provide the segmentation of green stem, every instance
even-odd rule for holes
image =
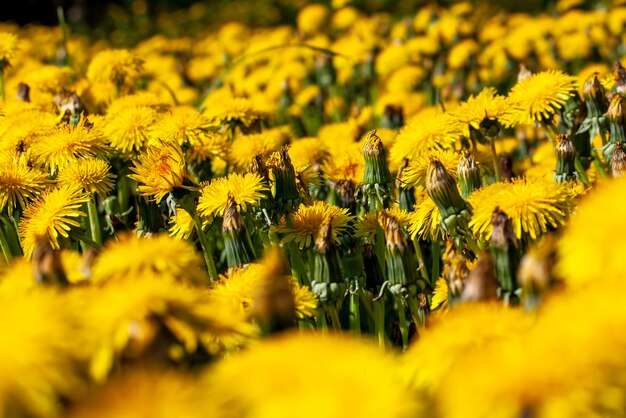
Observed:
[[[63,8],[59,5],[57,8],[57,14],[62,33],[62,42],[65,54],[63,62],[63,66],[69,66],[71,63],[70,55],[68,45],[67,25],[64,14]]]
[[[326,313],[324,308],[323,307],[319,309],[317,319],[316,317],[317,326],[320,330],[321,328],[322,333],[327,333],[328,331],[328,324],[326,318]]]
[[[595,148],[592,148],[592,151],[591,151],[594,162],[596,164],[596,168],[600,177],[604,178],[607,177],[607,173],[601,160]]]
[[[360,294],[363,292],[359,289],[350,295],[350,303],[349,307],[350,313],[350,328],[356,336],[361,336],[360,311]]]
[[[408,325],[405,312],[405,308],[402,300],[400,297],[396,297],[396,309],[398,314],[399,320],[399,327],[402,338],[403,351],[405,351],[408,347],[409,328]]]
[[[377,337],[378,343],[380,348],[384,350],[386,342],[385,329],[385,303],[382,298],[374,303],[375,321],[375,330]]]
[[[297,279],[300,284],[305,285],[310,287],[311,283],[306,270],[302,256],[299,250],[294,242],[287,243],[291,264],[292,272],[293,276]]]
[[[7,264],[10,264],[13,258],[10,249],[10,247],[6,239],[3,229],[0,226],[0,247],[4,256],[5,260]]]
[[[577,154],[575,158],[575,167],[580,177],[580,179],[585,186],[589,187],[590,183],[585,171],[584,166],[583,168],[582,163],[578,154]],[[596,163],[597,165],[597,160]]]
[[[202,223],[197,215],[193,215],[194,222],[196,231],[198,235],[200,243],[202,248],[210,279],[210,280],[214,282],[219,280],[215,263],[213,257],[213,248],[210,241],[207,238],[205,233],[202,228]]]
[[[5,236],[9,245],[10,251],[12,255],[23,255],[22,249],[20,245],[18,233],[18,227],[12,216],[7,217],[2,217],[2,222],[4,225]]]
[[[425,281],[429,282],[429,279],[426,265],[420,245],[416,235],[412,240],[415,251],[416,256],[418,263],[419,271],[421,276]],[[435,283],[430,283],[433,284]]]
[[[102,244],[100,225],[96,202],[96,197],[94,194],[87,203],[89,222],[92,240],[98,244]]]
[[[415,324],[422,329],[425,325],[425,317],[422,315],[420,315],[420,311],[418,303],[414,297],[407,298],[407,303]]]
[[[494,173],[496,181],[496,182],[500,182],[501,180],[500,172],[499,170],[498,159],[495,145],[495,141],[492,139],[490,142],[490,147],[491,151],[492,161],[494,168]]]

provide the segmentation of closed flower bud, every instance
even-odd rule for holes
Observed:
[[[493,261],[489,253],[483,253],[479,255],[477,264],[467,277],[461,297],[462,302],[483,302],[497,299],[497,280],[494,274],[495,268]]]
[[[459,162],[457,170],[457,174],[461,188],[462,197],[466,198],[475,190],[481,187],[481,180],[480,171],[476,163],[474,156],[468,153],[465,153]]]
[[[596,72],[588,77],[583,86],[583,97],[587,105],[588,112],[591,117],[599,117],[608,111],[608,102],[604,88],[598,79],[598,73]]]
[[[626,139],[626,131],[625,127],[626,117],[625,99],[618,94],[613,96],[608,109],[606,115],[610,128],[610,134],[611,142],[616,143],[623,143]]]
[[[613,72],[615,83],[615,90],[619,96],[626,93],[626,70],[621,64],[619,60],[615,60],[614,74]]]
[[[368,134],[366,139],[363,154],[365,162],[365,168],[363,182],[363,192],[364,202],[370,211],[388,207],[391,196],[391,191],[393,184],[393,180],[387,165],[386,151],[380,137],[377,136],[375,129]]]
[[[569,135],[558,135],[557,139],[558,143],[556,150],[556,157],[557,161],[554,179],[556,183],[571,181],[576,179],[576,171],[575,167],[576,151]]]
[[[492,214],[492,232],[491,236],[492,250],[492,254],[495,264],[496,275],[501,287],[504,298],[510,298],[517,287],[516,275],[518,270],[520,257],[519,254],[518,242],[513,230],[511,219],[502,211],[497,207]]]
[[[235,200],[229,195],[226,208],[223,217],[222,230],[224,237],[224,242],[228,268],[236,267],[247,264],[254,260],[254,254],[250,244],[249,237],[242,216],[237,210],[237,206]]]
[[[439,209],[443,219],[450,215],[459,213],[468,206],[461,196],[458,189],[455,181],[451,174],[447,171],[444,165],[436,158],[432,158],[428,168],[426,179],[426,188],[429,195],[433,200]]]

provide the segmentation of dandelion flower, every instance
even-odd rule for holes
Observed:
[[[178,142],[181,146],[186,145],[196,146],[201,143],[204,136],[210,135],[211,127],[207,118],[193,107],[187,106],[179,106],[173,108],[168,112],[163,115],[153,127],[151,134],[153,138]]]
[[[190,418],[198,418],[217,415],[214,401],[192,376],[170,370],[151,369],[145,368],[126,370],[112,379],[86,399],[72,407],[66,417],[71,418],[135,417],[168,418],[175,416],[182,416]]]
[[[79,217],[87,215],[81,211],[82,204],[89,200],[88,196],[84,195],[77,186],[62,186],[45,192],[25,209],[19,227],[19,232],[24,253],[27,258],[31,257],[40,239],[46,239],[53,249],[60,249],[58,238],[60,236],[67,238],[72,227],[80,227]]]
[[[11,33],[5,32],[0,32],[0,69],[3,69],[9,63],[13,56],[17,48],[18,42],[17,36]]]
[[[278,226],[273,226],[271,230],[284,235],[281,242],[285,243],[293,241],[297,244],[300,249],[309,248],[315,241],[319,233],[321,226],[329,219],[331,219],[330,226],[332,233],[332,239],[338,243],[338,235],[347,230],[352,219],[348,214],[348,209],[343,209],[319,200],[308,206],[302,203],[295,212],[291,214],[289,225],[283,217]]]
[[[0,211],[7,209],[7,213],[11,214],[18,205],[23,209],[44,190],[48,182],[45,174],[36,169],[29,167],[27,163],[11,153],[5,152],[0,157]]]
[[[434,151],[421,153],[411,159],[403,174],[403,181],[406,183],[402,186],[406,188],[417,186],[425,187],[426,176],[431,158],[436,157],[451,175],[456,178],[458,165],[462,157],[461,153],[451,150],[432,150]]]
[[[61,170],[57,178],[58,183],[64,185],[78,185],[85,193],[92,194],[97,194],[103,198],[115,187],[114,180],[116,176],[110,172],[111,167],[106,161],[94,158],[85,158],[77,161]]]
[[[623,192],[626,182],[626,178],[619,178],[603,184],[592,190],[581,202],[559,241],[557,271],[560,277],[565,280],[567,284],[574,286],[586,284],[604,277],[622,277],[626,267],[626,260],[622,257],[623,245],[619,235],[622,230],[622,225],[626,226],[625,218],[626,208],[623,204]]]
[[[109,81],[114,83],[118,88],[123,87],[133,87],[143,73],[143,61],[131,52],[125,49],[111,50],[102,51],[95,55],[90,63],[86,74],[88,79],[95,82],[102,82]]]
[[[250,100],[245,98],[225,98],[219,101],[215,101],[209,96],[205,105],[204,113],[211,123],[218,126],[228,124],[233,124],[244,127],[244,132],[254,124],[268,117],[267,112]]]
[[[130,234],[122,234],[117,241],[108,241],[102,251],[96,259],[92,268],[92,281],[97,282],[130,279],[151,274],[166,279],[172,279],[195,284],[206,284],[207,278],[203,264],[203,259],[189,242],[175,239],[165,234],[155,234],[148,237],[140,237]]]
[[[320,417],[337,418],[347,416],[374,416],[397,417],[419,416],[420,408],[418,397],[406,389],[399,381],[397,363],[368,342],[339,335],[320,335],[309,333],[283,335],[230,358],[227,362],[219,363],[205,377],[210,390],[214,390],[223,412],[227,417],[246,416],[252,417],[291,416],[297,409],[302,417]],[[363,365],[367,365],[367,373],[363,375]],[[308,360],[322,358],[321,362]]]
[[[185,210],[177,206],[175,213],[171,218],[169,222],[170,226],[169,228],[170,236],[175,238],[184,240],[189,239],[195,230],[195,222],[192,216]],[[213,222],[213,218],[207,218],[201,217],[203,230]]]
[[[511,218],[514,233],[518,239],[529,239],[534,240],[551,228],[555,228],[565,223],[573,206],[572,197],[566,186],[558,184],[543,178],[526,178],[522,179],[514,179],[509,183],[496,183],[477,190],[469,196],[468,201],[473,208],[473,216],[470,222],[470,227],[474,233],[488,239],[491,235],[491,221],[494,210],[498,208]]]
[[[439,209],[435,203],[425,190],[421,187],[416,190],[417,197],[413,212],[411,215],[411,221],[408,230],[412,237],[418,237],[425,240],[438,240],[440,237],[441,225],[441,217]]]
[[[102,132],[109,142],[111,146],[124,155],[127,155],[140,150],[145,147],[151,136],[152,129],[157,117],[157,111],[149,107],[142,106],[140,107],[132,107],[122,112],[110,113],[106,116]]]
[[[78,374],[79,366],[85,355],[82,345],[81,333],[85,331],[64,296],[51,290],[33,289],[26,293],[10,293],[0,290],[0,326],[3,330],[0,334],[0,413],[4,416],[50,417],[59,415],[63,399],[67,400],[79,397],[84,391],[84,383]]]
[[[509,123],[509,125],[526,124],[531,124],[535,122],[542,122],[550,119],[558,110],[562,108],[567,101],[577,93],[577,78],[573,77],[556,70],[549,70],[538,73],[518,82],[512,89],[508,97],[512,107]]]
[[[204,217],[217,216],[222,216],[227,206],[229,198],[233,198],[239,210],[243,211],[247,211],[247,205],[256,205],[265,195],[263,192],[268,190],[262,178],[257,174],[248,173],[244,174],[233,173],[226,177],[222,177],[215,179],[201,189],[201,195],[199,199],[198,208],[199,213]]]
[[[81,119],[81,121],[76,127],[61,126],[33,143],[31,149],[36,161],[50,170],[62,169],[68,165],[75,163],[78,159],[89,157],[105,157],[109,151],[104,139],[99,130],[94,128],[86,119]]]
[[[439,309],[443,310],[447,309],[448,305],[449,288],[447,282],[445,278],[441,277],[436,281],[432,296],[430,307],[431,311]]]
[[[378,227],[384,228],[382,220],[392,218],[397,221],[398,225],[403,228],[409,225],[412,217],[410,213],[399,208],[395,207],[391,208],[385,209],[377,213],[375,212],[371,212],[367,213],[357,220],[355,227],[355,236],[362,239],[365,243],[374,243]]]
[[[399,167],[404,159],[411,159],[416,155],[432,149],[441,149],[450,148],[459,136],[460,132],[454,125],[450,123],[450,115],[440,112],[433,108],[430,108],[421,112],[407,123],[399,133],[390,149],[389,158],[391,165]]]
[[[508,124],[508,120],[510,111],[510,103],[507,97],[497,95],[495,88],[489,87],[482,90],[478,95],[470,97],[467,101],[462,103],[456,108],[450,112],[452,116],[452,122],[458,125],[458,128],[462,130],[465,136],[469,137],[469,125],[478,130],[484,120],[496,120],[502,124]]]
[[[238,169],[246,169],[256,155],[260,155],[265,158],[280,148],[288,138],[287,132],[282,128],[275,128],[265,131],[259,134],[241,135],[235,137],[230,147],[230,159]]]
[[[185,160],[180,145],[175,142],[167,142],[161,141],[159,146],[149,146],[143,153],[139,154],[138,159],[133,161],[134,167],[130,167],[134,174],[127,176],[141,184],[136,189],[140,195],[147,196],[153,196],[158,204],[165,196],[176,188],[182,186],[187,173]]]

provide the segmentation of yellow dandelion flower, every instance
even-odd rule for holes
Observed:
[[[218,415],[214,401],[192,376],[169,370],[139,368],[124,371],[121,375],[117,375],[87,398],[71,407],[66,417],[73,418],[135,417],[168,418],[175,416],[182,416],[190,418],[198,418]]]
[[[84,195],[77,186],[62,186],[45,192],[25,209],[19,227],[19,233],[25,257],[31,257],[40,239],[46,239],[53,249],[60,249],[58,239],[59,235],[67,238],[72,227],[80,227],[79,217],[87,215],[80,210],[83,204],[89,200],[88,196]]]
[[[197,137],[192,146],[185,151],[188,162],[198,164],[202,163],[208,159],[216,159],[218,158],[225,159],[232,144],[225,133],[209,131],[204,134]]]
[[[626,263],[621,254],[623,250],[623,243],[618,237],[626,218],[621,214],[626,212],[625,207],[622,203],[624,186],[626,182],[626,178],[619,178],[605,183],[593,189],[584,197],[560,239],[558,245],[559,260],[557,264],[557,271],[559,275],[568,285],[577,286],[595,281],[605,277],[622,277]]]
[[[180,145],[175,142],[168,142],[160,141],[159,146],[149,146],[144,152],[140,153],[137,160],[133,160],[134,167],[129,168],[135,173],[127,176],[141,184],[136,189],[140,195],[147,196],[153,196],[157,203],[158,203],[169,193],[176,188],[182,186],[187,173],[185,160]]]
[[[107,116],[112,120],[117,117],[121,116],[125,112],[133,108],[146,107],[152,109],[159,113],[168,110],[169,105],[158,96],[153,93],[142,91],[136,93],[120,97],[112,101],[106,110]]]
[[[89,375],[98,382],[103,382],[116,361],[137,359],[151,350],[165,350],[171,361],[179,361],[187,354],[195,354],[199,349],[216,355],[224,350],[237,348],[257,333],[255,327],[246,321],[244,314],[225,304],[219,304],[197,289],[172,280],[159,280],[158,274],[149,274],[129,280],[115,280],[104,283],[97,287],[86,287],[74,290],[74,296],[83,303],[81,315],[90,326],[90,347],[92,354],[89,363]],[[123,259],[129,259],[126,252]],[[178,243],[183,241],[171,240]]]
[[[469,125],[475,129],[479,129],[481,124],[485,119],[490,120],[496,120],[503,124],[508,125],[510,107],[509,98],[498,95],[494,87],[489,87],[483,89],[478,95],[470,97],[467,101],[462,103],[456,108],[449,113],[452,115],[451,122],[457,124],[459,129],[463,131],[465,136],[469,137]]]
[[[104,157],[108,155],[109,149],[106,145],[103,137],[99,130],[94,128],[84,117],[76,127],[61,126],[40,138],[32,144],[31,148],[33,156],[37,162],[51,171],[58,169],[62,169],[68,165],[75,163],[77,160],[88,157]]]
[[[6,32],[0,32],[0,67],[5,67],[10,61],[16,51],[18,43],[18,39],[16,35]]]
[[[417,198],[413,213],[411,215],[411,222],[408,230],[412,237],[418,237],[425,240],[436,240],[440,238],[440,232],[441,216],[438,207],[428,194],[424,188],[420,187],[416,190]]]
[[[160,139],[177,142],[181,145],[191,145],[192,147],[202,143],[203,136],[211,135],[211,127],[207,118],[193,107],[187,106],[178,106],[173,108],[162,116],[153,127],[151,134],[154,139]]]
[[[165,234],[155,234],[148,237],[141,237],[131,234],[123,234],[115,241],[108,241],[92,267],[92,281],[97,282],[116,280],[132,280],[138,277],[153,274],[157,277],[176,280],[193,284],[204,284],[208,281],[201,256],[189,242],[172,238]]]
[[[0,211],[7,209],[7,213],[11,214],[18,205],[23,209],[44,190],[48,182],[45,174],[33,168],[29,167],[25,159],[21,159],[9,152],[5,152],[0,157]]]
[[[511,112],[508,125],[527,124],[531,124],[535,122],[541,122],[549,119],[572,97],[576,94],[577,88],[577,78],[555,70],[551,70],[538,73],[520,81],[513,87],[508,97],[511,107]]]
[[[431,312],[438,309],[445,310],[448,308],[448,296],[449,290],[447,282],[445,278],[441,277],[437,281],[434,288],[430,305]]]
[[[290,144],[289,153],[291,159],[294,166],[309,166],[322,163],[328,155],[328,153],[319,139],[314,137],[305,137],[294,141]]]
[[[215,179],[201,189],[201,194],[197,208],[200,214],[205,217],[216,216],[222,216],[227,206],[229,198],[234,199],[238,209],[242,211],[247,211],[247,205],[255,205],[265,196],[263,192],[268,190],[264,183],[263,179],[257,174],[248,173],[244,174],[234,173],[226,177],[222,177]]]
[[[409,164],[404,171],[402,179],[405,183],[404,187],[411,187],[418,186],[425,187],[425,181],[428,168],[432,157],[436,158],[443,164],[446,169],[453,177],[457,178],[457,168],[462,156],[461,154],[453,150],[433,150],[433,151],[421,153],[417,155],[409,161]]]
[[[348,209],[343,209],[322,201],[317,201],[309,206],[301,204],[295,212],[291,214],[289,225],[284,217],[277,226],[272,226],[272,230],[280,234],[285,234],[280,243],[287,243],[293,241],[297,244],[300,249],[307,248],[311,246],[315,241],[321,227],[328,219],[332,219],[330,223],[334,242],[338,242],[338,235],[351,227],[349,225],[352,219],[348,214]]]
[[[228,417],[244,416],[257,417],[291,416],[296,409],[303,418],[324,416],[330,418],[344,417],[348,415],[398,417],[418,416],[421,410],[418,396],[410,392],[400,383],[398,366],[394,358],[383,353],[369,342],[340,335],[318,335],[311,333],[282,335],[230,358],[227,362],[218,363],[205,377],[210,390],[214,390],[222,411]],[[324,358],[322,362],[302,361],[314,358]],[[361,373],[366,363],[368,372]],[[247,376],[243,381],[240,376]],[[356,397],[360,402],[353,402]]]
[[[460,133],[456,127],[450,123],[450,115],[439,111],[434,108],[428,108],[420,113],[409,121],[401,130],[390,149],[389,158],[392,165],[400,166],[404,159],[410,159],[420,153],[433,149],[443,149],[452,147]]]
[[[136,83],[143,73],[143,61],[131,52],[125,49],[118,49],[116,50],[105,50],[96,54],[90,63],[86,74],[88,79],[95,82],[103,82],[108,81],[112,82],[119,87],[133,87]]]
[[[356,144],[351,152],[345,154],[340,156],[328,158],[323,164],[321,169],[326,179],[333,184],[338,184],[345,181],[350,181],[354,184],[358,184],[363,180],[365,168],[364,159],[362,155],[363,147],[358,144]]]
[[[211,291],[211,295],[216,298],[236,303],[247,315],[251,314],[252,306],[260,288],[265,280],[271,280],[279,273],[264,261],[260,263],[252,263],[242,268],[238,268],[230,271],[226,276],[221,279]],[[316,296],[307,286],[300,286],[292,276],[289,280],[291,288],[291,292],[294,302],[295,314],[298,319],[302,319],[306,317],[310,318],[315,315],[318,301]]]
[[[77,161],[61,170],[57,178],[58,183],[62,185],[77,185],[85,192],[89,194],[97,194],[103,198],[115,187],[114,180],[116,176],[110,172],[111,167],[106,161],[94,158],[85,158]]]
[[[82,333],[87,332],[76,319],[80,316],[70,308],[64,295],[51,290],[33,289],[22,294],[10,293],[0,291],[0,358],[0,413],[4,416],[16,416],[45,417],[58,416],[61,412],[62,400],[77,399],[85,390],[84,383],[78,374],[80,362],[84,360],[85,355],[82,345]]]
[[[311,35],[321,29],[329,15],[329,10],[325,5],[319,4],[309,4],[300,11],[297,16],[297,27],[303,34]]]
[[[193,217],[188,212],[177,206],[175,213],[171,218],[169,222],[170,226],[169,231],[171,237],[184,240],[189,239],[195,230],[195,223]],[[205,228],[213,222],[213,218],[206,218],[202,217],[202,227]]]
[[[286,129],[280,127],[267,130],[260,134],[240,135],[235,137],[230,147],[229,157],[236,167],[242,170],[247,168],[250,164],[255,156],[260,154],[263,157],[267,157],[272,153],[278,150],[286,141],[289,137]]]
[[[355,227],[355,236],[368,243],[374,243],[377,230],[378,227],[384,228],[382,220],[392,218],[396,220],[401,227],[407,227],[410,223],[412,219],[412,214],[397,207],[385,209],[379,213],[371,212],[367,213],[357,220]]]
[[[211,123],[215,125],[221,125],[233,123],[238,124],[246,129],[256,123],[269,116],[267,111],[250,100],[245,98],[222,98],[224,100],[214,101],[210,95],[205,102],[205,108],[204,113]]]
[[[459,362],[464,361],[465,356],[468,351],[479,349],[493,340],[503,339],[510,335],[522,332],[529,328],[531,324],[522,311],[504,307],[497,304],[477,304],[461,305],[436,318],[435,323],[424,331],[417,343],[410,348],[403,357],[404,368],[403,373],[410,387],[424,389],[432,393],[436,393],[443,380],[451,369]]]
[[[142,106],[138,107],[132,107],[120,112],[109,113],[105,119],[104,125],[102,131],[112,147],[123,154],[127,155],[140,150],[147,144],[151,136],[151,131],[156,120],[157,116],[157,111],[151,107]]]
[[[550,229],[564,224],[573,206],[572,197],[567,187],[562,184],[557,184],[544,178],[526,178],[522,179],[515,179],[509,183],[495,183],[477,190],[468,197],[468,201],[473,208],[473,215],[469,226],[475,234],[490,240],[492,227],[491,222],[493,212],[497,208],[504,212],[512,221],[513,231],[518,239],[535,239]]]

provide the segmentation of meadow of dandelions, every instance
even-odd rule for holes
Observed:
[[[70,27],[0,25],[0,418],[100,417],[617,417],[626,415],[626,158],[626,3],[562,0],[538,14],[509,13],[482,5],[424,6],[405,16],[365,13],[345,1],[302,5],[296,20],[287,25],[262,27],[230,22],[204,26],[205,4],[155,19],[150,35],[120,47],[123,34],[108,40],[73,32]],[[137,7],[122,16],[130,22],[146,9]]]

